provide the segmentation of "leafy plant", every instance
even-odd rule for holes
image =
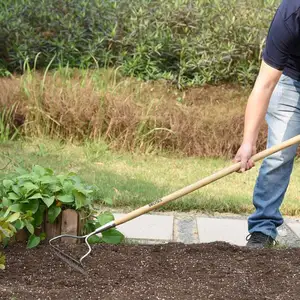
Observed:
[[[17,169],[17,176],[14,176],[10,179],[3,180],[0,185],[0,210],[7,216],[13,213],[10,217],[14,216],[15,219],[10,219],[16,230],[26,228],[30,234],[27,246],[31,248],[39,244],[42,239],[44,239],[44,235],[35,236],[35,228],[37,228],[42,224],[46,210],[47,211],[49,223],[54,223],[56,219],[64,208],[72,208],[78,210],[85,208],[90,209],[91,205],[93,191],[91,187],[85,185],[75,173],[70,173],[66,175],[55,175],[51,169],[35,165],[29,172],[24,169]]]
[[[12,237],[16,231],[15,227],[10,223],[12,223],[19,218],[19,213],[14,213],[16,214],[13,214],[9,217],[0,215],[0,242],[4,242],[3,241]],[[0,251],[0,270],[6,269],[5,268],[5,256]]]
[[[109,230],[102,232],[102,238],[97,235],[91,236],[89,239],[89,243],[93,244],[94,243],[103,243],[118,244],[124,241],[124,236],[122,233],[115,229],[109,229]],[[113,214],[107,211],[100,215],[94,220],[88,220],[85,225],[84,229],[85,229],[86,233],[90,233],[94,231],[97,228],[104,225],[109,222],[114,220],[114,218]]]
[[[16,169],[17,173],[12,175],[10,179],[4,179],[0,184],[0,216],[3,216],[5,222],[3,226],[3,242],[17,231],[26,228],[30,235],[27,244],[28,248],[36,247],[45,237],[44,232],[37,236],[34,230],[42,224],[46,211],[50,223],[54,223],[56,219],[61,213],[64,208],[71,208],[77,210],[87,210],[90,214],[94,212],[92,204],[93,189],[82,182],[80,178],[74,173],[70,173],[66,175],[55,175],[53,170],[36,165],[30,171],[20,168]],[[90,238],[91,243],[102,242],[116,244],[124,240],[124,235],[115,229],[110,229],[103,233],[102,237],[94,236]],[[87,234],[99,227],[114,219],[114,217],[110,212],[106,212],[92,220],[88,220],[84,227]]]

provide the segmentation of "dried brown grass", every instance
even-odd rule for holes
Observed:
[[[23,120],[23,133],[30,136],[46,135],[71,140],[79,140],[104,138],[114,149],[149,151],[159,149],[180,152],[186,155],[225,157],[232,157],[239,147],[242,138],[244,109],[249,91],[233,86],[226,85],[216,86],[207,86],[180,91],[164,82],[141,82],[131,79],[122,79],[114,72],[91,72],[73,71],[70,76],[57,71],[47,75],[32,73],[15,78],[0,80],[0,107],[9,106],[18,103],[18,121]],[[266,132],[264,127],[259,139],[259,149],[264,148]]]

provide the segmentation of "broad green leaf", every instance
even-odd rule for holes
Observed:
[[[21,206],[21,204],[14,204],[10,206],[10,210],[13,212],[21,212],[22,211]]]
[[[5,259],[5,255],[4,254],[0,252],[0,270],[4,270],[5,268],[5,264],[6,260]]]
[[[63,203],[70,203],[74,202],[74,197],[71,195],[60,195],[56,197],[58,198],[57,199],[61,201]]]
[[[55,197],[53,196],[48,198],[44,197],[42,198],[43,202],[48,206],[46,207],[50,207],[53,203],[55,201]]]
[[[2,202],[2,203],[4,207],[8,207],[8,206],[12,205],[12,201],[7,198],[8,197],[3,197]]]
[[[35,194],[28,198],[29,199],[42,199],[43,198],[41,194],[39,193],[35,193]]]
[[[90,244],[94,244],[99,243],[102,241],[100,237],[96,235],[91,235],[93,236],[89,237],[88,241]]]
[[[63,190],[64,194],[71,194],[73,190],[74,186],[74,184],[70,181],[65,181],[63,184]]]
[[[5,221],[5,219],[0,221],[0,242],[4,240],[6,238],[8,238],[12,236],[13,232],[10,228],[9,225],[9,223]]]
[[[57,178],[63,187],[64,181],[65,181],[67,177],[64,175],[58,175],[56,176]]]
[[[87,200],[85,195],[80,192],[76,190],[73,190],[73,194],[75,198],[75,201],[76,209],[78,209],[86,205],[87,203],[86,199]]]
[[[114,217],[112,213],[108,212],[105,212],[103,213],[99,216],[97,218],[101,226],[109,222],[114,220]]]
[[[8,199],[11,200],[19,200],[20,198],[21,197],[16,194],[12,192],[10,193],[8,193]]]
[[[26,182],[25,184],[24,182],[24,187],[26,191],[26,193],[28,193],[35,190],[38,190],[39,188],[38,186],[30,182]]]
[[[46,239],[46,232],[45,234],[44,232],[40,234],[40,240],[42,241]]]
[[[73,177],[71,178],[73,179],[77,182],[78,181],[80,181],[80,179],[75,172],[69,172],[68,175],[69,177]]]
[[[23,221],[19,219],[15,222],[15,224],[14,225],[17,231],[18,230],[23,229],[25,225]]]
[[[10,231],[6,228],[3,227],[3,224],[2,226],[0,222],[0,241],[5,238],[8,237],[10,237]]]
[[[32,234],[34,234],[34,228],[32,224],[28,222],[25,222],[25,225],[28,231]]]
[[[33,234],[29,237],[27,245],[27,248],[33,248],[37,246],[40,242],[41,241],[40,237],[36,236]]]
[[[44,217],[44,213],[46,209],[46,206],[41,204],[40,203],[39,209],[37,211],[33,216],[34,220],[33,223],[34,227],[37,227],[41,225],[43,221]]]
[[[48,188],[54,193],[58,192],[62,190],[62,186],[61,186],[57,184],[53,185],[52,185]]]
[[[112,229],[102,232],[102,240],[106,243],[113,244],[117,244],[121,243],[124,239],[124,235],[122,233],[115,229]]]
[[[40,177],[44,176],[46,173],[46,172],[45,168],[42,167],[38,165],[35,165],[33,168],[33,172],[39,176]]]
[[[75,188],[77,191],[83,193],[85,195],[87,195],[93,192],[93,191],[86,188],[80,183],[76,183]]]
[[[7,247],[9,243],[10,239],[10,237],[7,237],[3,239],[2,243],[4,247]]]
[[[26,212],[27,211],[31,211],[33,214],[36,213],[39,207],[39,199],[31,199],[29,203],[27,204],[22,204],[21,207],[22,211]]]
[[[12,206],[8,207],[8,208],[5,212],[3,216],[4,218],[8,217],[9,214],[12,210]]]
[[[19,219],[20,217],[20,212],[15,212],[15,213],[9,216],[7,220],[7,222],[12,223]]]
[[[13,185],[13,181],[11,180],[3,180],[3,186],[7,189],[8,189]]]
[[[27,198],[23,198],[15,202],[19,202],[20,204],[23,203],[25,204],[30,202],[31,201]]]
[[[49,175],[53,175],[54,173],[54,171],[50,168],[45,168],[46,174]]]
[[[48,213],[48,219],[50,223],[54,223],[54,222],[57,217],[61,212],[61,208],[54,205],[53,205],[49,208]]]
[[[13,192],[18,195],[21,196],[21,194],[20,187],[16,185],[13,185],[12,188]]]
[[[113,201],[112,198],[109,198],[107,197],[103,199],[104,202],[109,205],[113,205]]]
[[[20,167],[16,168],[15,170],[18,174],[23,175],[27,174],[29,172],[25,169]]]
[[[44,176],[40,178],[40,182],[43,184],[53,184],[57,182],[57,179],[55,177],[51,176]]]

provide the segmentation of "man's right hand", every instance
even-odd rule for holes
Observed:
[[[247,170],[251,169],[255,164],[253,160],[251,158],[256,152],[256,147],[249,143],[242,143],[234,159],[234,162],[241,162],[241,167],[239,171],[240,172],[244,172]]]

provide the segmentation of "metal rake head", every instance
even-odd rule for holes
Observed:
[[[78,236],[66,234],[62,234],[62,235],[57,236],[49,240],[49,243],[53,250],[54,250],[54,254],[56,255],[69,265],[78,271],[85,275],[86,275],[86,271],[84,270],[84,266],[82,262],[84,258],[85,258],[89,255],[91,251],[91,247],[89,243],[88,244],[88,239],[89,235],[82,236]],[[83,239],[88,248],[88,251],[82,256],[78,259],[71,255],[66,253],[56,245],[52,243],[56,240],[58,240],[62,238],[66,238]]]
[[[112,221],[108,223],[96,229],[96,230],[91,233],[87,234],[83,236],[79,236],[67,234],[63,234],[55,237],[49,240],[49,243],[53,250],[54,248],[54,253],[69,265],[78,271],[85,275],[87,275],[82,262],[91,252],[92,250],[88,240],[91,236],[102,232],[111,228],[115,227],[115,223]],[[83,239],[88,249],[88,251],[82,256],[81,256],[79,260],[74,257],[70,254],[68,254],[61,250],[61,249],[52,243],[56,240],[60,239],[62,238],[66,238]]]

